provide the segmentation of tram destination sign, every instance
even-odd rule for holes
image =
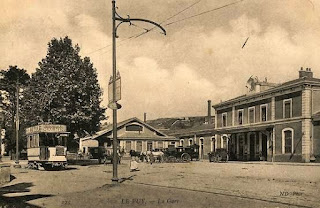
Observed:
[[[50,124],[42,124],[38,125],[35,126],[31,127],[30,127],[26,129],[26,134],[39,133],[53,133],[66,132],[67,130],[66,125]]]

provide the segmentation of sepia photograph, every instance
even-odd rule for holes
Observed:
[[[320,1],[315,0],[32,0],[0,0],[0,208],[56,208],[60,207],[143,208],[292,208],[320,208]]]

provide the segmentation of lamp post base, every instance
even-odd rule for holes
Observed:
[[[19,161],[15,161],[15,164],[12,166],[15,168],[21,168],[21,164],[20,166]]]
[[[112,178],[111,181],[112,179],[112,184],[117,185],[119,184],[119,179],[117,178]]]

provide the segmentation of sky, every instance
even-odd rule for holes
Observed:
[[[118,112],[118,121],[135,117],[143,119],[143,113],[147,112],[147,118],[201,116],[207,114],[207,100],[212,100],[212,104],[232,98],[246,93],[246,82],[250,76],[256,76],[260,79],[275,83],[279,83],[298,78],[298,70],[302,67],[311,67],[315,77],[320,77],[319,61],[320,51],[320,2],[315,0],[165,0],[116,0],[118,14],[123,17],[140,18],[148,19],[161,24],[168,33],[164,36],[158,28],[136,38],[131,38],[154,26],[146,23],[136,22],[132,25],[124,23],[118,28],[117,51],[117,68],[121,74],[122,90],[122,99],[118,102],[123,106]],[[79,44],[81,57],[88,56],[97,70],[99,82],[104,92],[102,105],[107,108],[108,100],[108,83],[112,70],[112,5],[110,0],[0,0],[0,69],[7,69],[9,65],[16,65],[27,70],[29,74],[33,73],[42,59],[46,56],[48,44],[52,38],[69,36],[75,44]],[[107,113],[111,120],[112,111],[108,108]]]

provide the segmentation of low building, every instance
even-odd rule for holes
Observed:
[[[195,126],[191,128],[185,129],[176,130],[167,132],[170,136],[173,136],[179,139],[179,146],[183,147],[187,147],[195,144],[199,145],[199,159],[208,159],[208,153],[214,151],[215,149],[215,135],[214,124],[202,124],[204,125]]]
[[[96,140],[91,138],[93,137],[89,136],[88,137],[82,138],[79,139],[79,152],[81,152],[83,154],[89,154],[90,150],[90,148],[95,148],[99,146],[99,142]]]
[[[148,125],[149,124],[160,129],[168,135],[175,137],[179,140],[179,147],[187,147],[195,144],[199,146],[199,159],[208,159],[208,153],[215,150],[215,143],[216,145],[215,139],[214,120],[214,116],[211,115],[211,100],[208,100],[208,109],[207,116],[181,117],[183,118],[161,118],[154,120],[148,121]]]
[[[242,96],[213,105],[215,113],[216,148],[227,148],[232,160],[256,160],[279,161],[292,161],[301,162],[320,161],[320,79],[314,78],[313,73],[308,67],[305,71],[302,67],[299,73],[299,78],[282,84],[271,84],[266,81],[260,82],[256,79],[249,78],[249,90],[247,94]]]
[[[179,140],[172,136],[169,136],[137,118],[131,118],[121,122],[117,124],[117,137],[119,142],[120,150],[124,150],[127,154],[132,150],[143,152],[155,149],[162,149],[167,148],[170,146],[176,146],[179,144]],[[113,129],[112,125],[108,125],[107,128],[98,132],[91,138],[99,141],[99,145],[104,145],[107,149],[112,147],[112,137],[113,137],[112,133]]]

